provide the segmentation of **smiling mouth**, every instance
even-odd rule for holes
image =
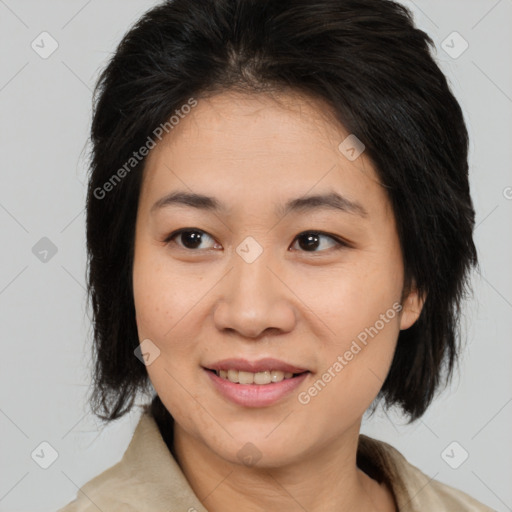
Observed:
[[[245,385],[255,384],[258,385],[265,385],[274,383],[278,383],[284,380],[294,378],[309,372],[305,371],[300,373],[285,372],[278,370],[271,370],[254,373],[245,371],[231,369],[229,370],[209,370],[214,373],[219,377],[230,382]]]

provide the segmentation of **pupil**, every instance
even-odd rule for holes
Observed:
[[[188,232],[183,232],[182,235],[182,239],[183,245],[184,245],[188,248],[196,248],[200,245],[201,241],[201,234],[197,232],[194,232],[190,231]]]
[[[307,242],[298,244],[300,245],[302,249],[312,248],[316,248],[318,245],[318,235],[314,234],[306,234],[308,235],[303,235],[301,238],[302,242],[304,240]]]

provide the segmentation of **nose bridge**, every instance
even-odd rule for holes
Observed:
[[[238,285],[236,287],[241,294],[247,294],[250,299],[251,296],[257,299],[269,295],[272,287],[272,274],[269,269],[271,265],[270,249],[263,250],[259,255],[255,254],[256,249],[249,246],[249,250],[245,253],[242,252],[247,249],[248,244],[246,243],[237,247],[237,253],[234,257],[234,267],[233,278]]]
[[[232,257],[233,268],[224,281],[221,288],[221,295],[215,311],[215,321],[219,329],[232,329],[247,337],[257,337],[267,329],[277,329],[281,331],[292,330],[295,320],[295,315],[293,305],[289,299],[287,287],[283,285],[270,269],[278,266],[274,260],[273,251],[269,248],[264,249],[260,244],[256,245],[255,240],[246,240],[237,247]]]
[[[242,244],[237,248],[236,255],[234,255],[234,265],[233,274],[231,278],[232,283],[228,292],[234,301],[234,306],[239,308],[241,314],[248,317],[255,316],[263,317],[270,309],[273,303],[277,298],[279,291],[275,289],[274,277],[268,267],[271,267],[271,250],[267,248],[258,254],[258,249],[252,245],[250,241]],[[242,252],[248,248],[248,252]]]

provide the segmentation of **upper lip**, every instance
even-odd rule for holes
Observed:
[[[274,370],[279,371],[295,373],[302,373],[309,370],[304,369],[274,358],[265,358],[254,361],[250,361],[245,359],[235,358],[225,359],[204,367],[211,370],[237,370],[255,373]]]

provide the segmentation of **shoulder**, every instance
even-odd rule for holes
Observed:
[[[75,499],[56,512],[96,512],[99,510],[104,510],[110,512],[136,512],[136,510],[131,504],[134,498],[133,494],[141,491],[140,483],[136,481],[126,472],[122,463],[118,463],[92,479],[79,489]]]
[[[100,510],[106,512],[160,512],[164,510],[177,509],[186,511],[194,509],[198,512],[207,512],[193,492],[165,443],[153,417],[148,414],[142,414],[129,445],[120,461],[92,479],[79,489],[75,499],[56,512],[96,512]]]
[[[432,478],[410,463],[405,458],[397,449],[385,442],[361,435],[358,450],[358,454],[367,459],[374,465],[391,488],[395,496],[399,511],[416,512],[427,510],[434,510],[438,512],[495,512],[493,509],[479,502],[466,493]]]

